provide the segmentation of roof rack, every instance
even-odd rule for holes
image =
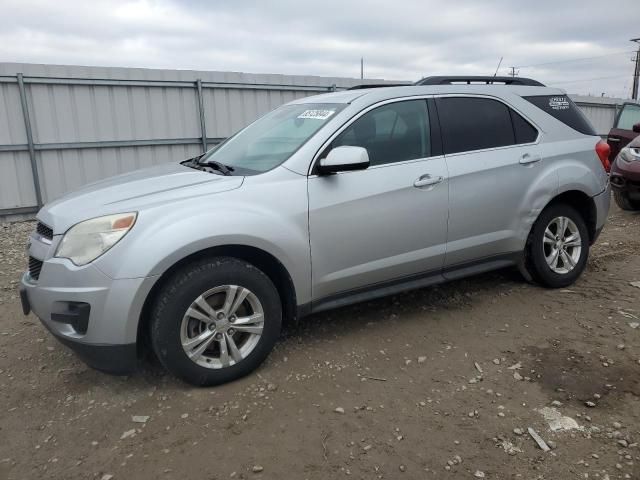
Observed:
[[[372,88],[396,87],[401,86],[410,86],[413,84],[407,83],[389,83],[385,84],[365,84],[353,86],[347,89],[348,90],[356,90]]]
[[[422,79],[415,83],[415,85],[442,85],[465,84],[501,84],[508,85],[531,86],[545,86],[545,85],[533,79],[522,77],[498,76],[430,76]]]

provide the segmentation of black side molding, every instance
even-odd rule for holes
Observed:
[[[512,252],[487,257],[470,262],[450,266],[445,269],[440,269],[390,280],[331,295],[303,305],[299,305],[297,311],[297,318],[302,318],[310,314],[362,302],[443,283],[494,270],[517,265],[522,261],[523,252]]]

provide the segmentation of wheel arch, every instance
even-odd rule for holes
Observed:
[[[283,315],[283,321],[288,322],[295,321],[297,317],[297,299],[295,285],[290,274],[284,265],[274,256],[270,253],[257,247],[238,244],[230,244],[206,248],[192,253],[180,259],[167,268],[159,277],[150,290],[143,304],[138,322],[137,339],[138,344],[148,348],[150,314],[153,303],[163,285],[168,281],[175,272],[186,265],[202,259],[223,256],[236,258],[250,263],[265,273],[274,284],[281,299]]]
[[[578,211],[584,220],[588,230],[590,245],[594,242],[597,236],[597,208],[595,202],[592,197],[580,190],[571,189],[558,194],[550,200],[543,210],[552,205],[564,203],[570,205]]]

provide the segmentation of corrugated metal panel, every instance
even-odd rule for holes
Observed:
[[[147,139],[199,137],[200,133],[197,99],[195,89],[177,88],[163,88],[69,85],[29,85],[28,94],[34,137],[38,143]]]
[[[0,145],[13,145],[26,144],[27,142],[20,101],[19,91],[17,84],[0,83]]]
[[[0,209],[34,206],[36,202],[23,116],[16,74],[23,73],[43,200],[47,202],[87,183],[138,168],[193,156],[201,152],[201,132],[198,92],[195,83],[199,78],[203,83],[203,102],[207,137],[213,139],[226,137],[277,106],[297,98],[328,91],[334,86],[344,88],[374,80],[270,74],[250,74],[234,72],[216,72],[0,63]],[[166,144],[137,146],[78,145],[78,142],[135,141]]]
[[[587,104],[583,103],[579,103],[577,104],[593,125],[597,133],[601,135],[606,135],[612,127],[614,123],[616,115],[616,105]]]
[[[133,147],[56,150],[38,152],[38,159],[41,176],[43,199],[48,202],[84,185],[104,178],[163,163],[189,158],[194,156],[201,152],[200,144],[189,145],[164,145]]]
[[[0,214],[2,209],[17,208],[34,205],[36,200],[29,159],[28,152],[0,152]]]

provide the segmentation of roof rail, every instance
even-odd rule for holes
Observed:
[[[533,79],[522,77],[498,76],[430,76],[422,79],[415,83],[415,85],[441,85],[464,84],[501,84],[508,85],[531,86],[545,86],[545,85]]]
[[[401,86],[410,86],[413,84],[407,83],[389,83],[385,84],[365,84],[353,86],[348,88],[347,90],[356,90],[372,88],[396,87]]]

